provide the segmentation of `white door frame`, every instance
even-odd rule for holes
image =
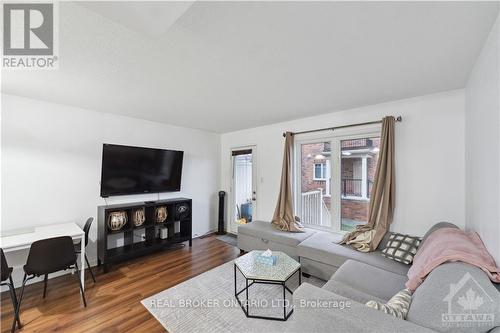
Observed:
[[[238,224],[235,223],[234,218],[236,213],[234,203],[235,199],[234,186],[234,160],[232,154],[233,151],[249,149],[253,150],[252,151],[252,189],[253,193],[252,204],[252,220],[255,220],[257,214],[258,200],[259,199],[258,194],[258,172],[257,145],[250,145],[244,146],[231,147],[229,151],[230,165],[230,172],[229,179],[230,181],[228,201],[229,210],[228,208],[229,216],[227,226],[227,232],[237,234]]]

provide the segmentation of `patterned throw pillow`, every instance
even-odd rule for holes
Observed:
[[[395,295],[385,304],[374,301],[373,300],[366,303],[366,306],[370,307],[401,319],[406,319],[412,299],[412,295],[410,289],[403,289]]]
[[[417,237],[396,233],[391,233],[385,247],[382,251],[382,255],[387,258],[390,259],[407,264],[411,264],[420,244],[421,240],[419,237]]]

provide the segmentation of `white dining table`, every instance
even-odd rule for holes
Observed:
[[[61,224],[56,224],[40,226],[36,226],[25,232],[21,231],[17,234],[8,235],[0,237],[0,246],[5,253],[28,249],[30,248],[32,243],[39,240],[56,237],[65,236],[69,236],[75,241],[79,240],[81,245],[80,262],[80,269],[82,288],[84,290],[85,254],[85,232],[75,223],[65,223]]]

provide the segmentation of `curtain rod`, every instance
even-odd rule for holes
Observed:
[[[360,123],[345,125],[338,126],[311,130],[296,132],[291,132],[292,135],[303,134],[329,130],[333,131],[339,129],[352,127],[359,126],[375,124],[382,123],[382,120],[378,120],[380,121],[375,121]],[[402,122],[402,118],[403,117],[399,116],[395,119],[396,121],[397,122]],[[283,137],[287,136],[286,135],[286,131],[284,134],[283,132]]]

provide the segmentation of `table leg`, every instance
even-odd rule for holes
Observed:
[[[234,264],[234,285],[235,297],[237,297],[237,284],[236,269],[236,264]]]
[[[246,314],[247,318],[249,315],[249,304],[248,287],[248,280],[245,276],[246,284],[246,311],[247,309]]]
[[[85,240],[84,236],[82,236],[81,241],[81,251],[80,256],[81,262],[80,271],[81,277],[82,289],[85,290]]]
[[[287,319],[286,304],[286,281],[282,283],[283,289],[283,305],[284,315],[283,319],[285,320]]]

